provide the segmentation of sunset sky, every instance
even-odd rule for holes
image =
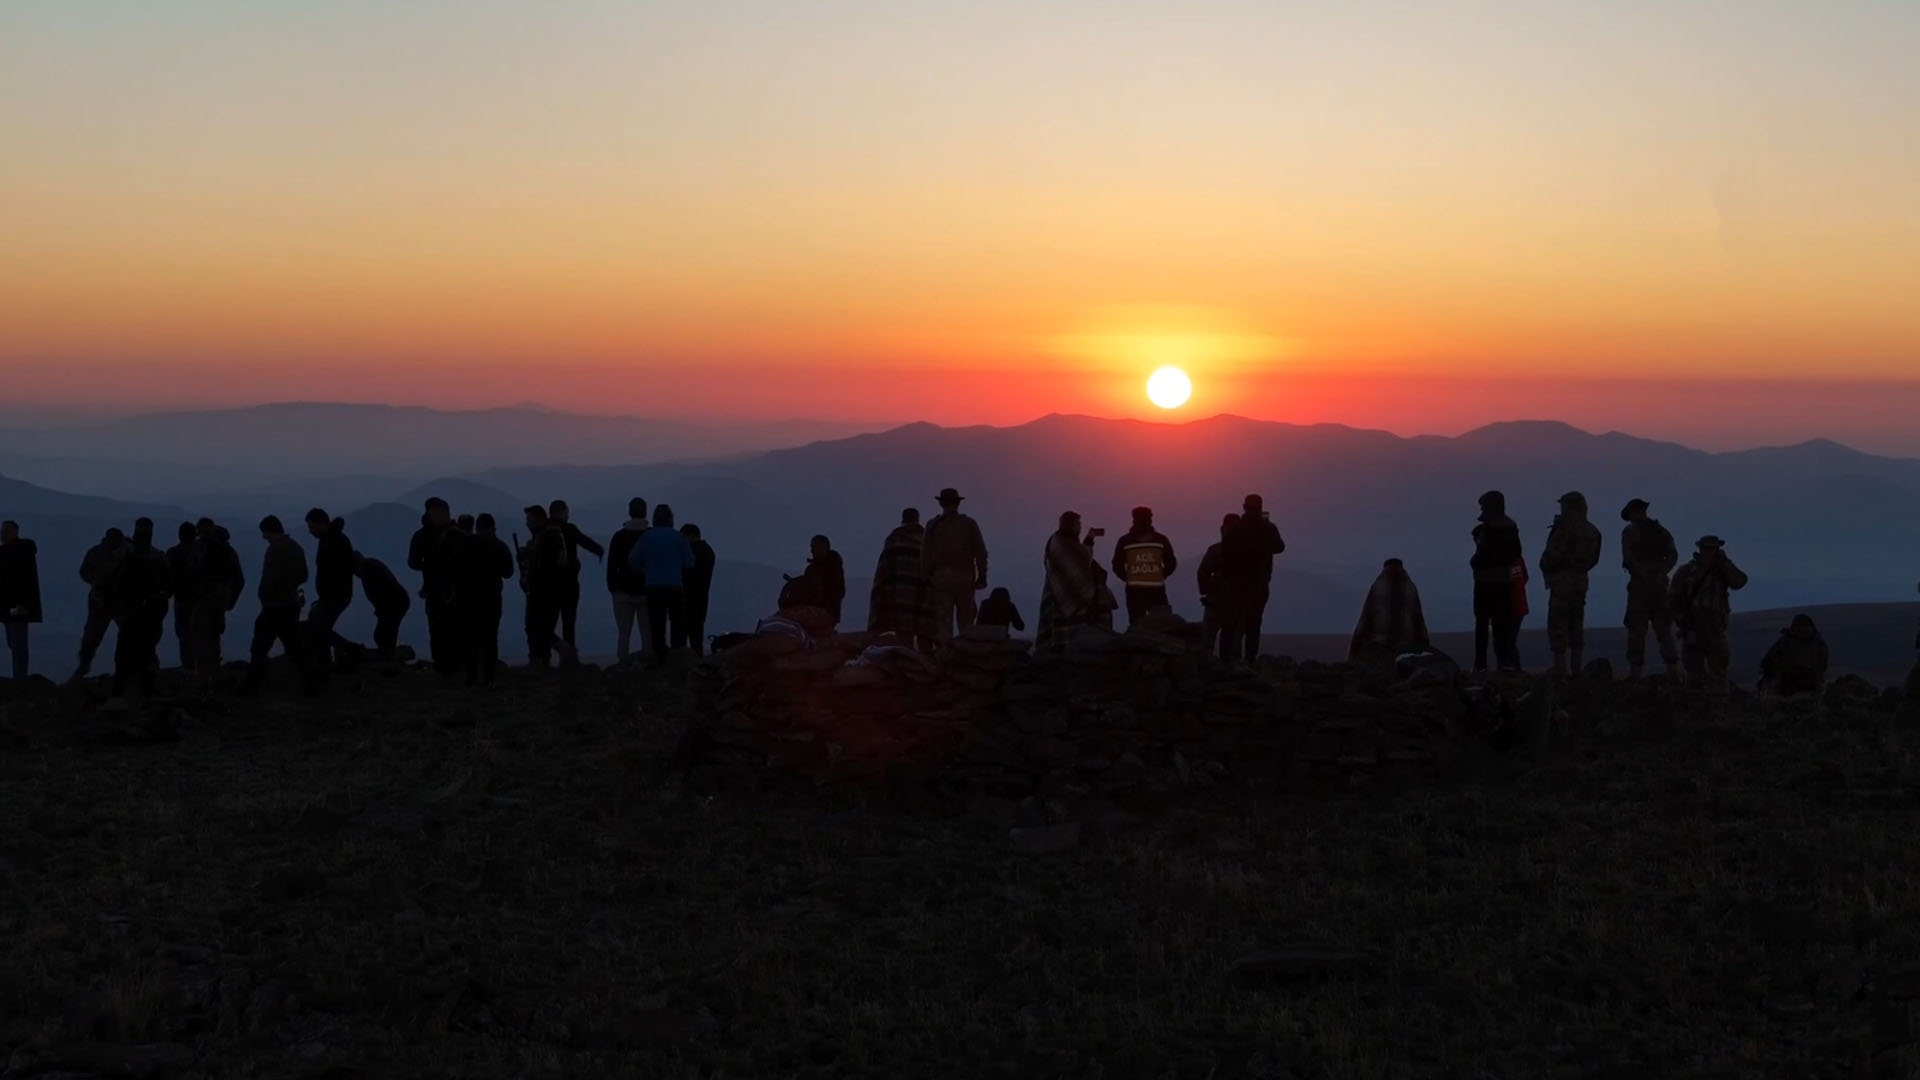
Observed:
[[[6,402],[204,405],[304,398],[473,406],[527,401],[597,411],[1009,423],[1056,410],[1144,416],[1146,373],[1171,362],[1194,374],[1193,416],[1219,412],[1433,431],[1519,414],[1660,434],[1825,433],[1871,443],[1915,414],[1920,355],[1920,5],[1907,0],[1316,2],[649,2],[12,0],[0,6],[0,365]]]

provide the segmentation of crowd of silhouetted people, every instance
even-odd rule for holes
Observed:
[[[272,515],[258,522],[264,549],[255,588],[259,603],[242,690],[260,692],[276,644],[292,662],[309,694],[325,693],[331,672],[352,661],[396,659],[401,626],[417,597],[424,607],[430,663],[442,675],[486,688],[497,678],[504,589],[514,580],[525,595],[525,631],[530,669],[577,665],[583,552],[602,561],[616,632],[616,661],[629,662],[638,631],[640,651],[658,666],[674,651],[704,652],[716,556],[696,525],[676,523],[672,507],[631,499],[627,519],[604,546],[574,524],[564,500],[524,509],[525,536],[503,540],[492,514],[454,516],[446,500],[432,498],[409,545],[406,566],[420,581],[411,591],[385,563],[356,550],[341,520],[316,507],[303,517],[313,554]],[[208,518],[180,525],[176,543],[162,550],[144,517],[127,533],[111,528],[79,562],[89,595],[74,681],[88,676],[109,628],[117,628],[113,680],[115,694],[150,694],[169,623],[187,676],[206,684],[221,667],[226,622],[248,582],[228,529]],[[931,652],[972,627],[1025,631],[1026,622],[1008,589],[991,587],[986,539],[955,488],[945,488],[930,519],[909,507],[881,545],[865,627],[879,642]],[[1730,662],[1730,594],[1749,582],[1716,536],[1701,536],[1684,564],[1673,535],[1635,498],[1621,510],[1620,561],[1628,582],[1625,615],[1629,677],[1642,676],[1650,633],[1669,676],[1723,685]],[[1067,510],[1045,543],[1035,636],[1038,649],[1064,649],[1083,628],[1111,629],[1122,610],[1130,626],[1172,610],[1166,586],[1182,563],[1143,505],[1104,565],[1095,548],[1105,532]],[[1256,493],[1223,518],[1196,571],[1208,649],[1229,662],[1250,663],[1258,656],[1276,561],[1287,546]],[[1500,491],[1489,491],[1471,533],[1475,672],[1523,670],[1517,639],[1528,610],[1529,569],[1521,534]],[[1582,493],[1563,494],[1537,563],[1547,591],[1547,630],[1554,675],[1575,676],[1584,670],[1586,596],[1605,544]],[[1418,590],[1402,559],[1388,559],[1366,595],[1348,654],[1365,663],[1433,649]],[[16,681],[27,677],[30,626],[43,619],[36,545],[10,520],[0,524],[0,605]],[[773,619],[809,619],[822,632],[841,626],[847,589],[844,561],[826,536],[818,535],[802,573],[786,576]],[[1787,693],[1816,688],[1826,679],[1828,648],[1809,616],[1797,617],[1762,661],[1763,682]],[[348,641],[336,629],[355,598],[355,581],[376,622],[370,646]]]

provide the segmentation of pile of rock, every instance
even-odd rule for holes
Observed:
[[[1104,794],[1276,781],[1345,783],[1374,774],[1412,775],[1435,769],[1451,758],[1466,708],[1454,671],[1370,674],[1345,666],[1267,662],[1257,669],[1222,663],[1206,655],[1201,626],[1163,617],[1125,632],[1083,630],[1063,650],[1034,654],[1028,641],[980,635],[959,639],[938,660],[858,634],[814,639],[784,634],[759,634],[704,665],[697,680],[696,722],[688,737],[689,765],[737,777],[777,772],[829,783],[907,773],[961,789],[1012,795],[1037,792]]]

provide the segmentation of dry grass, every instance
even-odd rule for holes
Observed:
[[[1887,714],[1850,720],[1745,711],[1718,723],[1652,709],[1597,717],[1579,742],[1481,764],[1449,783],[1336,795],[1212,792],[1052,857],[1013,855],[1004,828],[978,816],[813,790],[708,798],[681,790],[669,764],[686,704],[672,679],[515,680],[502,694],[471,700],[412,673],[320,706],[277,700],[200,713],[173,746],[96,746],[74,737],[76,703],[14,710],[5,725],[27,742],[0,761],[0,1036],[15,1072],[221,1076],[504,1076],[1710,1077],[1900,1075],[1913,1064],[1909,997],[1920,997],[1919,740]],[[1368,955],[1326,977],[1258,983],[1227,976],[1244,953],[1296,945]]]

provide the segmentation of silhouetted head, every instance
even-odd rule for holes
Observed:
[[[1264,510],[1264,504],[1262,496],[1258,494],[1248,494],[1243,501],[1243,510],[1246,515],[1257,518]]]
[[[1082,516],[1076,511],[1066,511],[1060,514],[1058,531],[1063,534],[1069,535],[1077,539],[1080,533],[1082,525]]]
[[[1398,558],[1387,558],[1383,564],[1383,571],[1390,574],[1395,574],[1404,573],[1404,565],[1402,560]]]
[[[1696,543],[1696,549],[1702,555],[1713,555],[1721,553],[1724,548],[1724,540],[1714,535],[1708,535],[1700,538]]]
[[[696,541],[702,538],[701,530],[697,524],[690,523],[683,525],[680,529],[681,535],[689,541]]]
[[[19,538],[20,529],[17,523],[11,520],[0,521],[0,544],[10,544],[16,542]]]
[[[555,499],[549,505],[549,515],[551,520],[558,524],[564,524],[569,520],[570,510],[565,500]]]
[[[1558,501],[1563,512],[1575,517],[1585,518],[1588,512],[1588,503],[1583,493],[1576,491],[1569,491],[1561,496]]]
[[[1004,587],[996,587],[989,593],[989,599],[998,601],[1011,602],[1011,598],[1009,590]]]
[[[1636,498],[1629,501],[1623,508],[1621,512],[1622,520],[1630,522],[1645,520],[1650,505],[1645,499]]]
[[[916,524],[920,522],[921,518],[920,511],[916,508],[910,507],[903,510],[900,519],[902,524]]]
[[[482,513],[475,518],[473,524],[479,534],[489,536],[495,535],[497,531],[497,523],[495,517],[489,513]]]
[[[103,536],[103,545],[110,549],[115,549],[123,545],[127,539],[125,533],[117,527],[112,527],[107,529]]]
[[[524,514],[525,522],[529,529],[537,531],[546,527],[550,521],[546,508],[537,504],[524,507]]]
[[[1811,616],[1805,613],[1795,615],[1791,623],[1791,630],[1803,636],[1810,636],[1817,632],[1815,623]]]
[[[831,543],[827,535],[816,535],[811,538],[810,549],[813,555],[817,557],[831,550]]]
[[[183,544],[190,543],[195,540],[197,533],[196,524],[183,522],[178,526],[177,533],[178,541]]]
[[[1482,520],[1492,517],[1504,515],[1506,508],[1506,502],[1503,492],[1492,490],[1485,493],[1478,499]]]
[[[1220,532],[1223,539],[1229,535],[1243,520],[1242,515],[1229,513],[1223,517],[1220,528]]]
[[[268,515],[259,522],[259,530],[262,536],[269,539],[286,535],[284,526],[276,515]]]
[[[199,537],[204,538],[209,537],[217,524],[209,517],[201,517],[195,524],[196,533]]]
[[[651,524],[655,527],[672,528],[675,524],[674,512],[669,504],[661,503],[654,508]]]
[[[452,518],[449,505],[444,499],[433,497],[427,500],[425,504],[425,523],[429,526],[435,528],[444,528],[450,523]]]
[[[322,508],[314,507],[307,512],[304,519],[310,535],[317,537],[323,536],[330,530],[332,523],[332,516]]]
[[[1132,509],[1132,523],[1137,527],[1151,526],[1153,522],[1153,512],[1150,507],[1138,506]]]
[[[470,514],[461,514],[454,524],[459,531],[466,533],[472,533],[475,528],[476,520],[474,516]]]
[[[630,520],[646,521],[648,514],[648,504],[646,500],[638,497],[629,500],[627,508]]]
[[[937,503],[946,511],[956,511],[965,499],[954,487],[943,488],[937,497]]]
[[[143,517],[136,520],[133,531],[132,540],[136,547],[144,548],[152,546],[154,531],[154,524],[151,519]]]

